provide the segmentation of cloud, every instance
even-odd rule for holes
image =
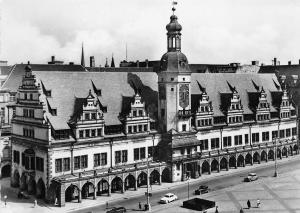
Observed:
[[[159,59],[166,50],[166,33],[165,26],[169,21],[171,2],[158,0],[132,0],[128,1],[118,0],[28,0],[24,1],[16,0],[2,0],[1,51],[0,59],[7,59],[11,64],[29,61],[33,63],[46,63],[52,54],[66,62],[73,61],[78,64],[80,60],[81,43],[84,42],[86,59],[91,55],[95,56],[97,65],[104,65],[106,57],[110,58],[113,53],[117,62],[125,58],[125,46],[127,42],[129,60]],[[296,0],[245,0],[241,1],[235,0],[212,0],[208,1],[198,0],[179,1],[176,13],[183,27],[182,36],[183,51],[191,63],[226,63],[235,62],[248,63],[252,60],[258,60],[270,63],[272,58],[276,56],[284,62],[290,60],[298,60],[300,56],[300,32],[297,28],[300,21],[300,3]]]

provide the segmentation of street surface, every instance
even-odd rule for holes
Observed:
[[[183,200],[187,199],[188,195],[188,184],[189,186],[189,195],[190,197],[194,196],[194,190],[200,185],[208,185],[211,191],[206,195],[208,196],[212,193],[217,190],[221,190],[225,188],[230,188],[238,184],[242,184],[248,187],[250,183],[244,183],[243,180],[249,172],[256,172],[259,177],[260,181],[270,178],[274,175],[274,163],[269,163],[262,167],[249,167],[248,166],[249,170],[236,173],[232,175],[215,177],[214,179],[202,181],[200,177],[198,181],[189,182],[191,183],[184,182],[187,184],[172,187],[152,193],[151,201],[151,205],[154,211],[159,210],[160,206],[165,209],[169,206],[167,205],[174,206],[174,204],[159,204],[159,200],[162,196],[168,192],[171,192],[177,195],[181,206]],[[124,206],[130,212],[134,211],[138,211],[138,203],[146,204],[146,197],[141,195],[136,197],[126,198],[126,192],[123,200],[115,201],[109,203],[109,208],[116,206]],[[284,174],[296,170],[300,170],[300,165],[299,161],[292,161],[288,162],[281,162],[278,168],[279,173],[279,177]],[[97,213],[104,212],[107,210],[105,205],[100,205],[100,206],[88,208],[83,210],[73,211],[74,213],[89,212]],[[98,197],[99,201],[102,197]],[[226,171],[220,171],[224,173]]]

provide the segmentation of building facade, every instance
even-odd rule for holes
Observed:
[[[61,207],[67,202],[91,197],[96,200],[99,195],[110,195],[116,192],[124,193],[127,189],[136,190],[143,185],[167,182],[183,181],[189,178],[198,178],[202,175],[274,159],[275,153],[280,158],[298,153],[297,125],[295,107],[290,103],[286,90],[282,90],[275,75],[191,73],[186,55],[181,52],[181,28],[177,16],[173,14],[167,27],[167,52],[161,57],[159,72],[134,72],[136,68],[131,71],[121,72],[83,72],[61,71],[57,72],[33,71],[31,66],[27,65],[16,98],[16,109],[12,122],[12,162],[11,185],[54,203],[56,199]]]

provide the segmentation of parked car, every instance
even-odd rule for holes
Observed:
[[[198,189],[195,190],[195,194],[198,195],[199,195],[203,194],[208,193],[208,189],[209,191],[208,186],[204,185],[200,185]]]
[[[164,204],[172,202],[178,199],[178,197],[172,193],[168,193],[164,195],[165,196],[160,199],[160,203],[164,203]]]
[[[254,181],[258,179],[258,177],[256,173],[249,173],[247,177],[245,177],[244,181],[247,182],[249,182]]]
[[[125,213],[126,212],[126,208],[124,207],[116,207],[112,208],[112,209],[107,211],[106,213]]]

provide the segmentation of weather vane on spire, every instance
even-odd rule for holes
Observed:
[[[173,16],[175,11],[176,10],[175,5],[177,5],[177,1],[172,1],[173,8],[172,6]]]

